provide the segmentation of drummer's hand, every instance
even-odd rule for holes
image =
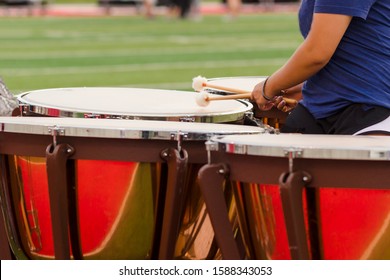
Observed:
[[[256,103],[260,110],[265,111],[270,110],[274,105],[273,100],[269,101],[266,100],[262,95],[263,85],[265,81],[262,81],[255,86],[251,94],[252,94],[252,101],[254,101]]]
[[[288,112],[295,108],[297,105],[297,103],[293,103],[289,102],[287,103],[283,97],[287,98],[291,100],[295,100],[299,101],[302,97],[302,84],[300,84],[293,87],[281,91],[282,95],[283,96],[277,96],[277,97],[274,102],[274,106],[278,109],[284,112]]]
[[[302,99],[302,87],[303,83],[302,83],[300,84],[299,84],[290,88],[282,90],[282,95],[288,98],[294,99],[298,101]]]
[[[277,96],[275,99],[275,101],[273,103],[276,108],[284,112],[288,112],[295,108],[297,104],[298,103],[290,103],[292,102],[287,103],[283,98],[283,96]]]

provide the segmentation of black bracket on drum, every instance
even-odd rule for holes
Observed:
[[[49,145],[46,150],[46,158],[48,182],[49,188],[50,205],[52,228],[53,232],[55,259],[69,260],[71,257],[69,237],[70,231],[70,211],[72,210],[69,206],[69,192],[71,191],[72,187],[69,181],[68,169],[68,159],[74,152],[74,148],[66,144],[58,144],[54,143]],[[76,252],[73,252],[74,257]]]
[[[217,242],[222,254],[223,258],[227,260],[235,260],[242,259],[237,243],[236,243],[229,218],[226,202],[222,187],[229,173],[227,166],[223,164],[206,164],[199,170],[198,177],[200,186],[214,231]]]
[[[229,172],[228,167],[223,164],[206,164],[199,170],[198,177],[200,186],[215,233],[216,238],[222,254],[223,258],[232,260],[239,259],[243,259],[238,245],[234,237],[231,224],[228,218],[229,216],[222,188],[225,180],[228,178]],[[302,193],[307,184],[311,182],[311,175],[301,170],[296,172],[289,172],[282,174],[279,180],[281,196],[286,224],[291,257],[293,259],[309,259],[310,257],[303,210]]]
[[[186,192],[185,185],[186,175],[188,160],[188,155],[186,151],[179,146],[180,150],[172,148],[166,149],[162,151],[161,156],[168,164],[168,174],[166,192],[164,206],[163,222],[162,226],[158,259],[169,260],[174,258],[175,249],[177,238],[180,228],[182,216],[180,215],[184,206]]]
[[[0,253],[0,260],[12,260],[13,258],[10,246],[9,245],[7,237],[6,226],[3,217],[3,215],[0,210],[0,244],[1,248]]]
[[[305,260],[310,259],[310,255],[308,247],[308,240],[306,232],[305,220],[303,206],[303,190],[307,184],[311,182],[311,175],[303,171],[297,171],[295,172],[287,172],[282,174],[279,179],[280,187],[280,191],[282,202],[284,215],[288,238],[291,257],[292,259],[301,260]]]

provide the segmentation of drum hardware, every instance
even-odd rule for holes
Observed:
[[[390,192],[390,181],[387,175],[390,146],[383,136],[360,137],[348,136],[281,135],[277,136],[264,134],[256,137],[242,135],[238,136],[216,136],[206,143],[206,148],[211,155],[207,165],[202,167],[198,175],[200,185],[219,245],[225,259],[249,258],[316,259],[358,259],[363,258],[388,259],[387,249],[382,248],[389,236],[388,220]],[[229,180],[238,184],[235,189],[235,199],[238,204],[240,222],[245,244],[248,250],[245,256],[225,251],[238,246],[226,217],[226,207],[222,204],[217,204],[214,198],[221,195],[224,183]],[[257,233],[264,227],[270,226],[266,219],[259,219],[260,223],[254,218],[258,215],[271,215],[275,217],[274,236],[276,243],[266,248],[267,236],[263,237]],[[264,213],[259,209],[264,207],[264,201],[253,199],[252,187],[257,189],[277,190],[271,195],[271,213]],[[340,201],[340,214],[331,205],[337,205],[336,201]],[[335,234],[339,229],[331,226],[338,223],[341,227],[340,234]],[[367,200],[369,208],[363,208]],[[360,196],[354,195],[354,191],[362,194]],[[355,197],[356,202],[350,201],[351,197]],[[372,211],[377,211],[374,219]],[[229,174],[223,174],[227,169]]]
[[[20,110],[22,114],[22,115],[26,115],[28,111],[28,105],[26,104],[24,104],[20,102],[19,104]]]
[[[177,141],[177,149],[180,154],[182,150],[182,144],[187,138],[188,140],[188,133],[184,133],[179,131],[176,133],[171,133],[171,140],[173,140]]]
[[[253,111],[248,111],[247,113],[246,111],[245,117],[247,117],[249,119],[257,122],[258,121],[257,117],[256,119]]]
[[[57,144],[57,136],[64,136],[65,134],[65,129],[61,128],[57,126],[52,126],[54,127],[48,127],[48,132],[53,138],[53,147],[55,148]]]
[[[161,153],[162,158],[168,163],[168,179],[166,189],[164,213],[163,223],[161,231],[161,236],[158,259],[164,259],[162,260],[173,259],[175,256],[176,242],[179,234],[181,221],[185,206],[184,202],[188,191],[188,184],[185,184],[185,180],[188,167],[188,156],[187,151],[182,148],[183,141],[188,140],[188,133],[184,133],[180,131],[176,133],[171,133],[171,140],[177,141],[177,149],[164,149]],[[194,238],[188,240],[182,249],[182,255],[186,252],[194,242]],[[200,230],[200,226],[194,225],[193,234]],[[206,212],[201,217],[200,225],[205,218]]]
[[[179,120],[181,122],[195,122],[195,117],[192,117],[188,116],[186,117],[180,117]]]
[[[244,124],[247,125],[252,125],[264,128],[265,132],[265,133],[274,134],[279,134],[280,132],[279,128],[277,127],[273,127],[262,121],[258,118],[256,117],[254,112],[252,111],[248,112],[246,112],[245,117]]]
[[[68,160],[76,150],[71,146],[63,143],[57,145],[56,136],[62,131],[57,127],[52,128],[53,143],[48,146],[46,150],[46,162],[47,168],[50,203],[50,209],[52,220],[52,224],[54,247],[55,259],[66,260],[71,259],[71,247],[74,258],[81,255],[80,248],[75,249],[73,240],[69,241],[69,233],[74,234],[75,230],[71,228],[75,226],[70,221],[71,219],[70,214],[71,212],[70,205],[76,205],[74,201],[73,202],[74,197],[70,195],[72,189],[74,185],[74,175],[69,174]]]
[[[73,243],[69,244],[69,231],[72,232],[69,214],[71,210],[69,208],[70,202],[68,200],[69,193],[74,183],[69,182],[69,171],[67,167],[68,163],[67,162],[69,157],[72,156],[75,150],[72,146],[63,143],[58,145],[57,140],[57,136],[64,136],[66,130],[56,125],[56,126],[48,126],[48,132],[53,138],[53,143],[46,148],[46,162],[48,173],[48,181],[50,201],[50,210],[52,218],[52,225],[54,245],[55,257],[57,259],[70,259],[71,257],[70,248]],[[82,254],[73,251],[73,256],[76,257]],[[73,245],[72,248],[74,250]]]
[[[223,164],[209,164],[207,169],[202,167],[199,173],[200,186],[206,205],[214,230],[216,239],[222,254],[224,260],[237,260],[242,258],[242,254],[233,235],[232,226],[229,220],[224,218],[229,216],[225,198],[222,191],[214,186],[223,186],[229,174],[229,170],[227,166]],[[207,207],[207,206],[212,204],[216,207]]]
[[[279,125],[277,119],[275,124],[274,122],[275,127],[272,126],[268,124],[268,122],[267,118],[264,118],[260,119],[254,116],[253,119],[253,120],[258,126],[263,127],[266,131],[266,133],[275,134],[279,134],[280,132]]]
[[[256,105],[255,107],[255,116],[260,119],[264,125],[273,127],[275,130],[279,131],[288,115],[288,113],[280,111],[280,110],[274,107],[273,107],[268,111],[261,111]]]
[[[215,163],[206,165],[202,167],[199,173],[199,177],[200,185],[213,226],[220,249],[221,249],[223,258],[227,260],[244,259],[245,255],[241,253],[236,240],[233,235],[231,225],[228,219],[221,217],[227,217],[227,210],[225,201],[220,198],[223,193],[220,188],[228,178],[230,173],[228,166],[222,163],[217,164]],[[293,173],[283,173],[279,178],[280,186],[281,198],[283,202],[283,208],[286,218],[289,222],[286,226],[290,229],[288,238],[289,242],[289,247],[292,259],[309,259],[309,254],[306,236],[304,215],[302,209],[296,206],[302,204],[302,190],[306,185],[302,186],[302,182],[306,183],[310,183],[310,175],[301,171]],[[241,155],[245,149],[237,148],[231,148],[228,144],[224,144],[221,150],[229,152],[236,152]],[[218,148],[213,147],[214,151],[218,151]]]
[[[183,210],[184,208],[185,196],[187,192],[185,181],[188,164],[188,154],[181,146],[182,137],[185,134],[179,133],[177,134],[178,142],[177,140],[178,150],[170,148],[163,151],[162,155],[168,166],[168,173],[165,198],[163,220],[164,222],[161,231],[161,236],[158,259],[173,259],[175,255],[175,250],[177,238],[179,234]]]
[[[218,149],[218,145],[214,142],[209,140],[205,142],[205,145],[207,153],[207,163],[210,164],[211,164],[211,151],[216,151]]]
[[[382,151],[370,151],[369,156],[370,159],[390,159],[390,151],[386,151],[384,150]]]
[[[288,229],[287,233],[291,258],[299,260],[307,260],[311,258],[308,245],[305,222],[305,216],[303,211],[303,207],[297,207],[302,205],[303,197],[303,190],[308,187],[311,180],[311,175],[304,171],[291,172],[292,164],[292,160],[293,156],[289,156],[289,162],[291,162],[290,171],[281,175],[279,179],[280,191],[286,226]],[[292,155],[293,153],[288,154]]]
[[[285,148],[283,152],[286,157],[288,157],[288,169],[291,174],[293,171],[293,162],[294,158],[301,157],[303,152],[301,149],[291,148],[287,148],[286,150]]]
[[[95,114],[91,113],[89,114],[84,114],[84,118],[87,118],[98,119],[102,118],[102,115],[98,114]]]

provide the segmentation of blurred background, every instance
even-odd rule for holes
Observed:
[[[152,14],[147,13],[144,2],[121,0],[60,0],[40,2],[39,0],[0,0],[0,75],[13,94],[37,89],[67,87],[135,87],[180,90],[191,90],[192,78],[199,75],[209,78],[269,75],[286,61],[302,41],[298,26],[297,11],[300,1],[263,1],[247,0],[241,3],[238,15],[232,15],[229,6],[225,1],[207,0],[192,3],[188,14],[181,16],[174,4],[168,0],[160,0],[152,3]]]

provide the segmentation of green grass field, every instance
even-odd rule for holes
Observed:
[[[146,20],[140,16],[118,17],[59,18],[47,17],[0,17],[0,75],[14,94],[30,90],[49,88],[89,86],[112,86],[141,87],[159,89],[168,89],[191,90],[192,78],[200,74],[208,78],[223,77],[268,75],[285,62],[302,40],[298,30],[296,14],[259,14],[257,15],[243,15],[235,21],[225,21],[222,16],[206,16],[199,22],[159,17],[153,20]]]

